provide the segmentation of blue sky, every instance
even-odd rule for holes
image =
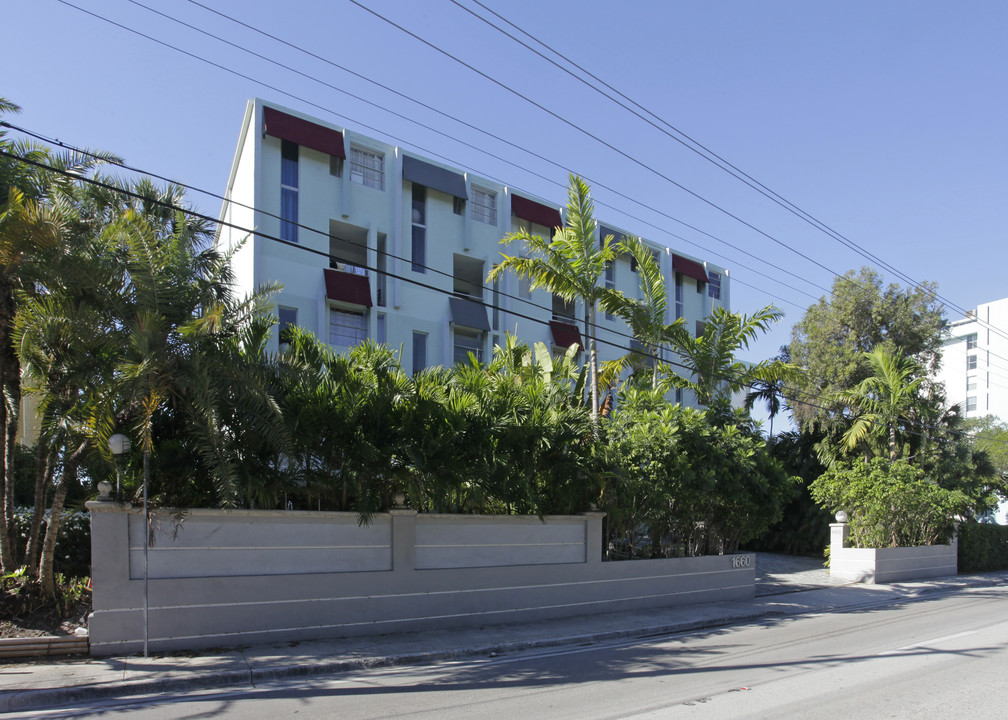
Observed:
[[[0,94],[24,107],[11,121],[66,142],[116,152],[133,165],[217,193],[223,193],[247,97],[259,96],[393,142],[561,203],[568,168],[636,199],[640,206],[595,186],[599,219],[731,270],[733,309],[747,313],[773,302],[787,313],[783,322],[744,356],[754,361],[771,355],[789,339],[791,326],[839,274],[868,262],[461,9],[490,15],[472,0],[358,1],[639,161],[630,160],[349,2],[199,0],[205,4],[546,158],[536,158],[183,0],[142,0],[143,4],[291,67],[303,76],[223,44],[127,0],[71,0],[87,10],[240,73],[241,78],[53,0],[7,3],[4,10],[6,68]],[[916,280],[936,281],[954,319],[976,304],[1008,296],[1008,122],[1008,2],[877,2],[605,2],[598,0],[481,0],[502,16],[599,77],[830,227]],[[439,134],[337,91],[337,87],[438,130]],[[220,201],[191,193],[198,208],[215,215]],[[704,198],[698,199],[648,168]]]

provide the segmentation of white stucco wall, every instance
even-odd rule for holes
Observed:
[[[191,510],[177,529],[167,515],[156,514],[148,562],[149,645],[155,651],[344,636],[541,619],[682,604],[752,599],[756,587],[753,554],[602,563],[602,513],[555,517],[469,516],[423,515],[404,509],[376,514],[368,525],[359,526],[355,513]],[[88,622],[92,655],[136,652],[143,644],[143,518],[139,510],[111,502],[91,502],[93,610]]]

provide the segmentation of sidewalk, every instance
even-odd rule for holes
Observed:
[[[0,712],[69,705],[107,698],[224,687],[252,687],[265,681],[337,673],[342,671],[389,665],[423,663],[515,652],[524,650],[675,633],[763,619],[768,624],[807,614],[856,611],[918,599],[934,593],[1008,584],[1008,572],[968,575],[888,585],[846,585],[808,590],[808,568],[789,573],[784,566],[760,576],[782,591],[778,594],[757,596],[753,601],[721,603],[578,617],[520,625],[504,625],[374,637],[253,646],[229,650],[144,657],[84,658],[42,663],[0,663]]]

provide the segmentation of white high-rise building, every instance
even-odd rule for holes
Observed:
[[[583,309],[508,275],[488,286],[484,278],[503,252],[516,255],[522,248],[500,246],[503,235],[521,228],[546,237],[562,222],[565,197],[551,202],[464,170],[448,167],[387,143],[254,98],[247,106],[222,209],[218,243],[226,248],[245,241],[233,260],[239,291],[249,291],[266,281],[282,283],[275,307],[281,325],[297,324],[341,350],[370,337],[401,351],[402,365],[407,372],[438,364],[449,365],[471,353],[487,360],[494,344],[503,344],[506,330],[526,342],[564,348],[583,340]],[[692,331],[699,332],[714,305],[729,307],[730,285],[727,270],[648,242],[668,283],[670,318],[683,317]],[[620,358],[632,344],[624,322],[599,312],[597,333],[600,360]],[[618,258],[606,273],[605,283],[633,297],[639,292],[636,269],[628,256]],[[621,237],[625,232],[600,223],[599,234]]]
[[[977,418],[992,414],[1002,421],[1008,420],[1008,298],[979,305],[963,318],[950,323],[950,334],[942,349],[942,360],[937,379],[944,383],[948,404],[958,404],[967,418]],[[997,512],[997,522],[1008,525],[1008,503],[1002,503]]]

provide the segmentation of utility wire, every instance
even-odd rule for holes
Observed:
[[[0,146],[0,155],[39,169],[60,175],[74,181],[87,183],[110,191],[207,222],[212,225],[221,226],[266,239],[313,254],[329,258],[328,253],[310,248],[269,234],[218,219],[197,211],[155,198],[94,178],[85,176],[76,171],[59,168],[9,152]],[[375,268],[366,267],[370,270],[421,287],[450,296],[454,294],[442,288],[388,271],[379,271]],[[547,325],[550,323],[522,313],[500,308],[504,312],[541,325]],[[666,365],[693,372],[690,368],[674,361],[666,361],[646,353],[640,353]],[[795,388],[786,388],[782,396],[789,400],[788,391],[792,393],[791,400],[796,394],[821,400],[821,396],[814,396]],[[909,421],[925,430],[948,430],[942,426],[911,421]],[[628,348],[596,337],[596,342],[623,350]],[[827,407],[802,400],[802,403],[826,411],[831,411]],[[927,437],[924,433],[912,430],[903,430],[907,433]],[[623,333],[622,337],[631,337]]]
[[[86,177],[72,171],[58,168],[0,149],[0,156],[6,156],[22,163],[111,191],[122,195],[154,204],[215,225],[276,242],[280,244],[331,260],[332,256],[328,252],[311,248],[296,242],[286,240],[274,235],[209,216],[192,209],[165,202],[95,178]],[[380,275],[395,279],[449,296],[454,296],[454,292],[398,273],[364,264],[358,266]],[[550,320],[543,320],[521,312],[489,303],[481,303],[506,314],[544,326],[549,326]],[[538,310],[550,311],[551,308],[539,305],[529,300],[498,291],[500,296],[519,301]],[[601,338],[595,337],[596,343],[625,351],[630,350],[627,346]],[[608,334],[628,340],[634,339],[633,335],[624,331],[600,328]],[[328,232],[297,223],[298,228],[329,238]],[[686,365],[666,361],[642,351],[643,355],[689,371]],[[449,278],[454,276],[425,265],[424,269]],[[385,254],[389,257],[408,263],[413,261],[399,256]],[[258,211],[275,218],[280,216]],[[163,179],[159,176],[150,173],[151,177]],[[182,187],[187,187],[180,183],[172,183]],[[483,285],[484,290],[493,290]]]
[[[564,124],[595,141],[636,165],[662,179],[703,203],[738,222],[744,226],[838,278],[849,280],[818,261],[759,228],[723,207],[692,190],[660,171],[557,113],[463,60],[363,4],[358,0],[348,1],[432,49],[484,78],[490,82],[539,109]]]
[[[7,127],[44,142],[70,150],[81,155],[91,157],[131,172],[157,179],[219,200],[292,225],[311,233],[329,238],[329,232],[300,223],[291,223],[278,214],[269,212],[235,200],[226,196],[180,182],[156,173],[132,166],[120,161],[111,162],[106,158],[85,148],[78,147],[55,138],[52,138],[5,121],[0,121],[0,127]],[[537,309],[550,309],[539,305],[526,298],[503,292],[498,288],[498,294],[509,299],[533,306]],[[423,264],[424,270],[448,278],[454,278],[453,275],[429,265]],[[413,259],[403,256],[385,252],[384,256],[413,265]],[[342,239],[349,244],[367,250],[367,245],[358,241]],[[729,282],[738,283],[754,289],[760,289],[731,276]],[[606,328],[602,328],[606,331],[628,338],[633,336]],[[493,292],[492,286],[480,285],[484,291]],[[389,274],[376,268],[369,268],[380,274]],[[248,231],[258,235],[267,236],[256,231]],[[498,307],[502,312],[511,312]],[[304,247],[295,242],[295,246]]]
[[[230,72],[238,76],[256,83],[275,91],[280,92],[284,94],[295,98],[314,106],[324,110],[328,112],[333,112],[328,109],[306,100],[303,98],[298,97],[280,89],[257,80],[241,73],[239,73],[230,69],[201,57],[193,54],[171,45],[145,34],[115,22],[96,14],[79,7],[65,0],[59,0],[59,2],[74,8],[92,16],[110,23],[116,26],[139,35],[147,39],[165,46],[187,55],[188,56],[201,61],[206,62],[219,69],[225,70],[226,72]],[[260,58],[277,65],[283,68],[296,73],[303,76],[316,81],[340,92],[346,92],[341,89],[319,80],[318,79],[301,72],[295,69],[277,62],[257,53],[255,53],[235,44],[228,41],[206,32],[187,23],[182,22],[168,16],[160,12],[140,3],[135,0],[129,0],[134,4],[164,17],[175,21],[189,28],[214,38],[229,45],[250,53],[252,55]],[[668,180],[677,186],[681,188],[710,204],[725,213],[757,231],[766,236],[775,242],[795,252],[798,252],[798,254],[807,259],[811,259],[807,256],[795,250],[781,241],[768,235],[762,231],[750,225],[745,221],[713,203],[710,202],[689,190],[689,189],[684,187],[667,177],[658,173],[660,175]],[[766,261],[751,254],[726,242],[721,239],[711,235],[699,229],[682,222],[676,218],[665,215],[675,221],[685,225],[696,231],[706,235],[735,249],[763,262],[767,262]],[[508,162],[513,165],[515,163],[511,163],[505,159],[499,157],[487,152],[481,148],[478,148],[474,146],[459,140],[440,131],[425,125],[418,123],[416,123],[427,129],[450,138],[467,146],[489,155],[495,158],[504,162]],[[413,34],[388,20],[382,16],[378,15],[380,17],[396,27],[401,29],[422,42],[431,46],[431,47],[435,47],[426,41]],[[462,62],[462,64],[494,82],[498,82],[488,76],[482,73],[471,66],[454,57],[455,56],[448,55],[458,62]],[[775,282],[777,282],[798,292],[803,292],[795,288],[788,285],[775,278],[772,278],[764,274],[754,270],[753,271]],[[850,282],[850,279],[840,275],[834,272],[825,266],[815,261],[811,261],[813,262],[829,272],[831,272],[837,277],[845,280]],[[592,137],[620,153],[629,158],[629,156],[605,142],[595,136],[588,133],[590,137]],[[547,110],[542,106],[534,102],[532,103],[559,119],[563,120],[563,118]],[[388,109],[381,106],[377,106],[384,110],[393,114],[401,118],[404,118],[404,116],[400,114]],[[347,94],[354,98],[370,104],[375,105],[375,104],[371,102],[352,94],[346,93]],[[791,273],[778,266],[774,266],[773,264],[767,263],[779,270],[785,272],[794,276],[799,277],[793,273]],[[354,0],[350,0],[364,9],[373,14],[376,14],[366,8],[359,3]],[[782,298],[777,297],[769,293],[768,294],[776,299],[780,300],[789,304],[794,304],[787,301]],[[690,241],[675,235],[669,232],[669,234],[691,244],[695,244]],[[650,167],[645,165],[639,161],[635,161],[652,171],[657,173],[657,171]],[[662,228],[658,228],[657,226],[654,226],[650,223],[645,223],[663,232],[668,232]],[[376,131],[378,130],[364,123],[359,123],[363,126]],[[206,6],[193,2],[193,0],[189,0],[195,4],[206,9]],[[451,161],[436,153],[431,153],[439,157],[441,157],[451,162]],[[241,24],[246,27],[252,27],[238,21],[234,21]],[[824,292],[830,292],[825,288],[819,286]],[[440,52],[447,54],[445,51],[435,48]],[[529,99],[519,94],[519,96],[527,100]],[[340,117],[345,117],[335,113],[331,113]],[[657,211],[657,209],[649,208],[655,211],[660,213],[662,211]],[[405,142],[397,137],[395,138],[401,142]],[[602,187],[606,187],[606,186],[596,183],[594,183]],[[815,298],[812,296],[807,293],[802,293],[809,296]],[[413,122],[415,122],[409,118],[405,118]],[[433,152],[429,150],[425,150],[425,152]],[[620,194],[624,197],[628,197],[627,196]],[[320,57],[318,56],[312,55],[315,57]],[[500,85],[504,88],[506,86]],[[548,160],[547,160],[547,162],[553,162]],[[547,178],[542,178],[545,179],[549,181]],[[704,249],[708,252],[711,251]],[[220,15],[222,13],[216,13]],[[229,18],[229,16],[223,16]],[[499,82],[497,84],[501,85]],[[573,125],[572,125],[574,127],[578,127]],[[540,175],[539,177],[544,177]],[[797,305],[794,306],[798,307]]]
[[[879,265],[914,288],[933,294],[944,307],[966,314],[966,310],[940,294],[924,287],[921,283],[785,198],[698,141],[572,60],[484,4],[478,0],[471,1],[524,35],[543,48],[602,85],[627,103],[612,96],[529,45],[499,26],[476,13],[456,0],[449,0],[455,5],[504,35],[591,89],[618,105],[680,144],[750,187],[799,218],[863,257]],[[988,326],[1003,337],[1008,338],[1008,334],[992,325]]]
[[[564,187],[562,183],[531,170],[526,167],[403,114],[235,43],[210,32],[151,8],[136,0],[127,0],[135,5],[201,34],[385,112],[560,187]],[[549,158],[470,123],[435,108],[412,97],[345,67],[193,0],[188,1],[219,16],[330,65],[416,104],[445,118],[478,132],[568,173],[575,173],[571,169]],[[583,176],[589,183],[731,248],[778,271],[792,276],[828,293],[828,289],[812,282],[740,247],[711,234],[660,209],[649,205],[592,178]],[[672,237],[731,263],[733,260],[659,226],[605,203],[599,203]],[[333,112],[327,108],[239,73],[235,73],[244,79],[248,79],[349,121],[380,133],[377,128]],[[99,15],[81,9],[65,0],[58,1],[167,47],[197,59],[204,59],[167,43],[111,21]],[[749,268],[754,273],[813,299],[818,299],[811,294],[762,272]],[[415,145],[395,136],[386,134],[399,142],[411,145],[453,164],[457,163],[431,150]],[[797,304],[768,293],[771,297],[799,308]],[[215,67],[232,72],[227,68],[211,62]],[[503,181],[492,177],[503,186]]]

